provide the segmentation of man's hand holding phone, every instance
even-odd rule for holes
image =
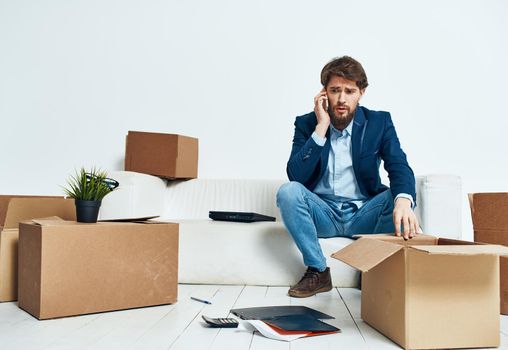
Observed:
[[[315,96],[314,101],[314,111],[316,115],[317,119],[317,123],[315,131],[320,136],[324,138],[329,127],[330,123],[330,117],[328,111],[328,99],[327,94],[324,88],[319,92],[319,94]]]

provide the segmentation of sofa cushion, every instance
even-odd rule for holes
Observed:
[[[224,222],[208,220],[176,220],[180,225],[179,262],[179,282],[184,283],[233,284],[287,286],[295,284],[306,270],[302,263],[301,255],[281,222],[266,222],[244,223]],[[349,244],[352,240],[340,237],[320,240],[323,252],[331,269],[333,286],[352,287],[357,285],[359,273],[354,269],[335,259],[330,258],[331,254]]]

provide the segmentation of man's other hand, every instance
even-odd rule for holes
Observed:
[[[317,123],[315,131],[319,136],[324,138],[329,127],[330,123],[330,117],[328,113],[328,99],[327,94],[324,88],[319,92],[319,94],[315,96],[314,101],[314,111],[316,115],[317,119]]]
[[[419,228],[419,224],[415,214],[411,207],[411,201],[406,198],[397,198],[394,208],[393,213],[393,218],[395,229],[395,235],[399,236],[403,235],[404,239],[408,239],[413,237],[420,232]],[[402,233],[401,223],[403,227],[403,231]]]

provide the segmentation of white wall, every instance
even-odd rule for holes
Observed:
[[[370,108],[391,111],[401,140],[415,173],[453,173],[462,176],[464,191],[508,191],[508,163],[505,155],[508,112],[503,107],[508,76],[507,3],[503,1],[409,1],[206,1],[76,0],[72,1],[0,0],[0,193],[35,194],[59,194],[68,174],[81,165],[97,165],[108,170],[122,169],[125,136],[128,129],[186,134],[200,138],[200,178],[285,178],[285,165],[290,149],[294,117],[311,111],[313,97],[320,88],[319,74],[322,67],[331,57],[349,54],[363,63],[371,83],[362,104]],[[470,231],[469,213],[464,211],[465,231]]]

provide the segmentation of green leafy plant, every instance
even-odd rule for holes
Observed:
[[[115,180],[108,179],[106,172],[96,168],[92,168],[90,172],[88,172],[82,167],[75,175],[70,177],[67,181],[68,187],[64,189],[64,193],[69,197],[80,200],[97,201],[101,200],[117,186],[112,187],[110,183]]]

